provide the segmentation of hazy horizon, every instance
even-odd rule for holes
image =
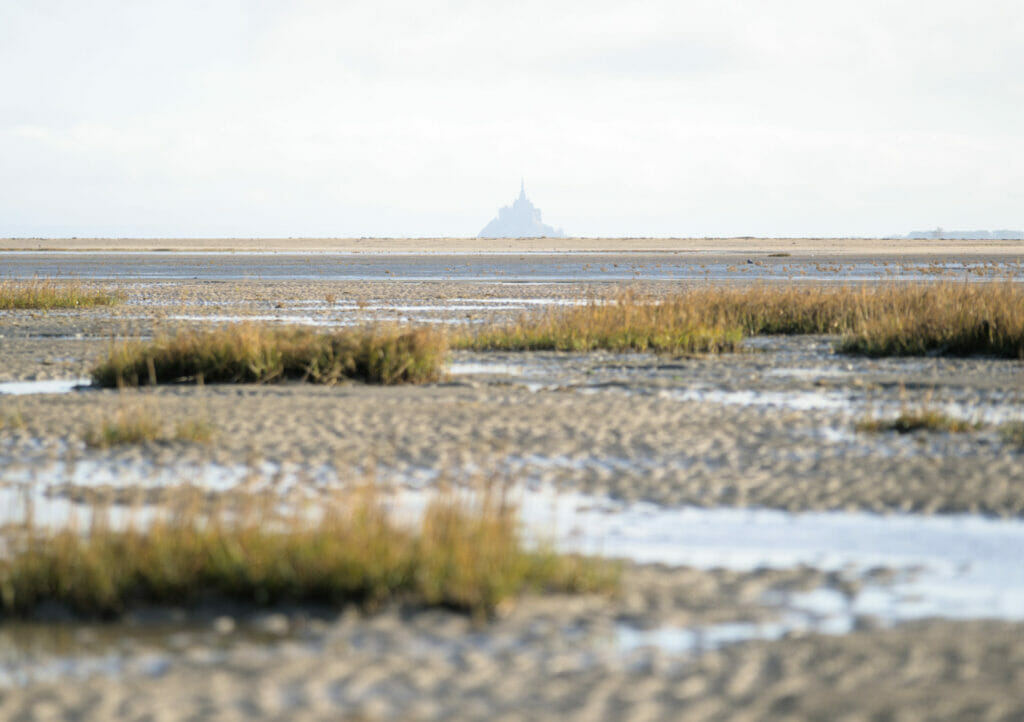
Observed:
[[[854,240],[874,241],[881,240],[932,240],[921,231],[913,231],[909,233],[871,236],[839,235],[735,235],[705,236],[661,235],[580,235],[544,236],[497,236],[491,237],[476,235],[377,235],[373,236],[327,235],[244,235],[226,236],[194,235],[102,236],[96,235],[74,236],[66,235],[0,236],[1,240],[22,241],[45,240],[73,240],[77,241],[94,240],[122,241],[126,240],[153,241],[209,241],[336,240],[340,241],[381,240],[411,241],[422,240],[460,240],[486,242],[491,241],[526,240],[549,238],[556,244],[561,241],[586,240],[681,240],[707,241],[722,240]],[[963,235],[970,231],[952,231],[941,236],[941,240],[963,240],[1024,241],[1024,231],[1011,230],[1012,235],[991,235],[985,236]]]
[[[387,2],[370,5],[260,0],[201,3],[13,1],[0,9],[0,238],[411,238],[472,237],[518,194],[521,177],[545,223],[582,238],[899,237],[924,229],[1024,229],[1024,77],[1017,71],[1024,7],[1002,0],[974,4],[871,1],[847,6],[800,0],[772,5],[744,0],[482,4],[459,2]]]

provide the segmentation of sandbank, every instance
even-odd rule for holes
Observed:
[[[796,257],[836,258],[913,256],[966,259],[996,259],[1019,258],[1024,254],[1024,240],[971,240],[875,238],[547,238],[509,239],[447,238],[12,238],[0,239],[0,251],[72,251],[281,252],[323,252],[379,254],[604,253],[753,254],[786,253]]]

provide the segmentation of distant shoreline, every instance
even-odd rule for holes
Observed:
[[[1024,240],[1002,240],[808,238],[534,238],[526,239],[428,238],[371,238],[359,239],[337,238],[60,238],[49,239],[19,238],[0,239],[0,251],[15,251],[202,252],[276,252],[293,253],[316,252],[428,255],[438,254],[573,253],[704,253],[738,255],[790,254],[794,256],[831,258],[924,256],[962,258],[1024,258]]]

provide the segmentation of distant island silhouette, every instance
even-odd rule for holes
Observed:
[[[562,230],[542,223],[540,209],[535,207],[525,195],[525,183],[521,181],[521,188],[519,196],[511,206],[505,206],[500,209],[497,217],[491,220],[478,235],[478,238],[531,238],[550,237],[555,238],[566,237]]]
[[[1024,240],[1024,231],[1002,229],[989,231],[985,230],[971,230],[967,231],[945,230],[940,227],[930,231],[913,231],[906,236],[907,239],[916,240],[928,239],[965,240]]]

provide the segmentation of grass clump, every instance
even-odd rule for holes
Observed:
[[[977,353],[1015,358],[1024,353],[1024,288],[1018,284],[993,282],[964,284],[946,283],[864,285],[854,286],[765,286],[693,289],[670,302],[689,305],[693,314],[709,323],[740,326],[745,334],[832,334],[844,336],[839,350],[877,355],[917,355],[935,352],[958,355]]]
[[[456,336],[451,344],[456,348],[478,350],[534,351],[539,350],[569,351],[651,351],[661,353],[691,353],[732,351],[737,349],[742,338],[742,332],[738,326],[705,321],[680,299],[657,301],[627,294],[606,302],[594,301],[582,306],[522,316],[517,323],[486,328]]]
[[[83,284],[75,282],[60,282],[49,280],[36,280],[32,281],[12,281],[0,282],[0,310],[43,310],[69,308],[78,308],[113,305],[119,300],[117,295],[110,292],[86,288]]]
[[[160,424],[150,412],[141,408],[121,408],[114,418],[107,418],[89,428],[85,435],[86,445],[97,448],[108,448],[113,446],[138,443],[157,440],[161,437],[162,429]]]
[[[213,439],[215,432],[215,428],[210,422],[200,419],[190,419],[176,424],[173,439],[200,443],[209,443]]]
[[[129,342],[111,347],[107,357],[91,372],[94,383],[105,387],[190,381],[241,383],[250,382],[270,382],[293,379],[329,384],[349,379],[381,384],[424,383],[441,379],[447,346],[444,336],[426,329],[374,328],[345,330],[332,333],[318,333],[302,327],[273,327],[242,323],[206,330],[186,330],[148,342]]]
[[[171,433],[165,433],[164,428],[159,420],[157,410],[147,405],[121,407],[114,417],[101,420],[88,428],[85,434],[85,441],[88,446],[103,449],[121,445],[135,444],[150,441],[188,441],[200,443],[206,443],[212,440],[214,429],[209,422],[198,419],[190,419],[176,424]]]
[[[540,550],[526,550],[521,542],[515,510],[489,494],[477,505],[444,495],[429,506],[419,527],[398,526],[387,517],[380,495],[372,490],[340,493],[311,505],[283,505],[280,496],[243,492],[210,500],[197,489],[183,490],[146,528],[113,528],[102,509],[94,510],[90,527],[43,530],[30,523],[6,532],[5,554],[0,561],[0,608],[6,615],[26,615],[43,603],[58,603],[83,616],[111,617],[137,604],[178,604],[221,599],[261,605],[286,602],[376,605],[393,600],[463,609],[481,615],[491,614],[504,599],[527,590],[576,591],[612,590],[617,581],[617,567],[604,562]]]
[[[524,315],[516,323],[461,333],[453,341],[453,347],[476,350],[649,351],[672,353],[735,351],[745,335],[784,334],[827,334],[843,336],[837,350],[868,355],[982,354],[1008,358],[1024,357],[1024,285],[994,282],[963,284],[944,283],[837,286],[807,285],[697,288],[662,299],[627,293],[605,302],[595,300],[584,306]]]
[[[918,284],[878,289],[872,302],[863,305],[837,349],[843,352],[879,356],[923,355],[933,353],[958,356],[979,354],[1008,358],[1024,358],[1024,285],[1006,283]]]
[[[906,411],[901,413],[893,419],[866,419],[859,422],[856,426],[857,430],[869,432],[882,432],[893,431],[903,434],[922,430],[929,431],[938,431],[956,433],[968,432],[979,428],[979,424],[961,419],[957,419],[933,410],[923,410],[919,411]]]
[[[870,291],[857,287],[787,286],[756,285],[749,287],[715,287],[695,289],[673,299],[672,303],[687,305],[695,316],[712,323],[739,327],[745,335],[777,334],[840,334],[853,323],[861,306],[870,301]]]

